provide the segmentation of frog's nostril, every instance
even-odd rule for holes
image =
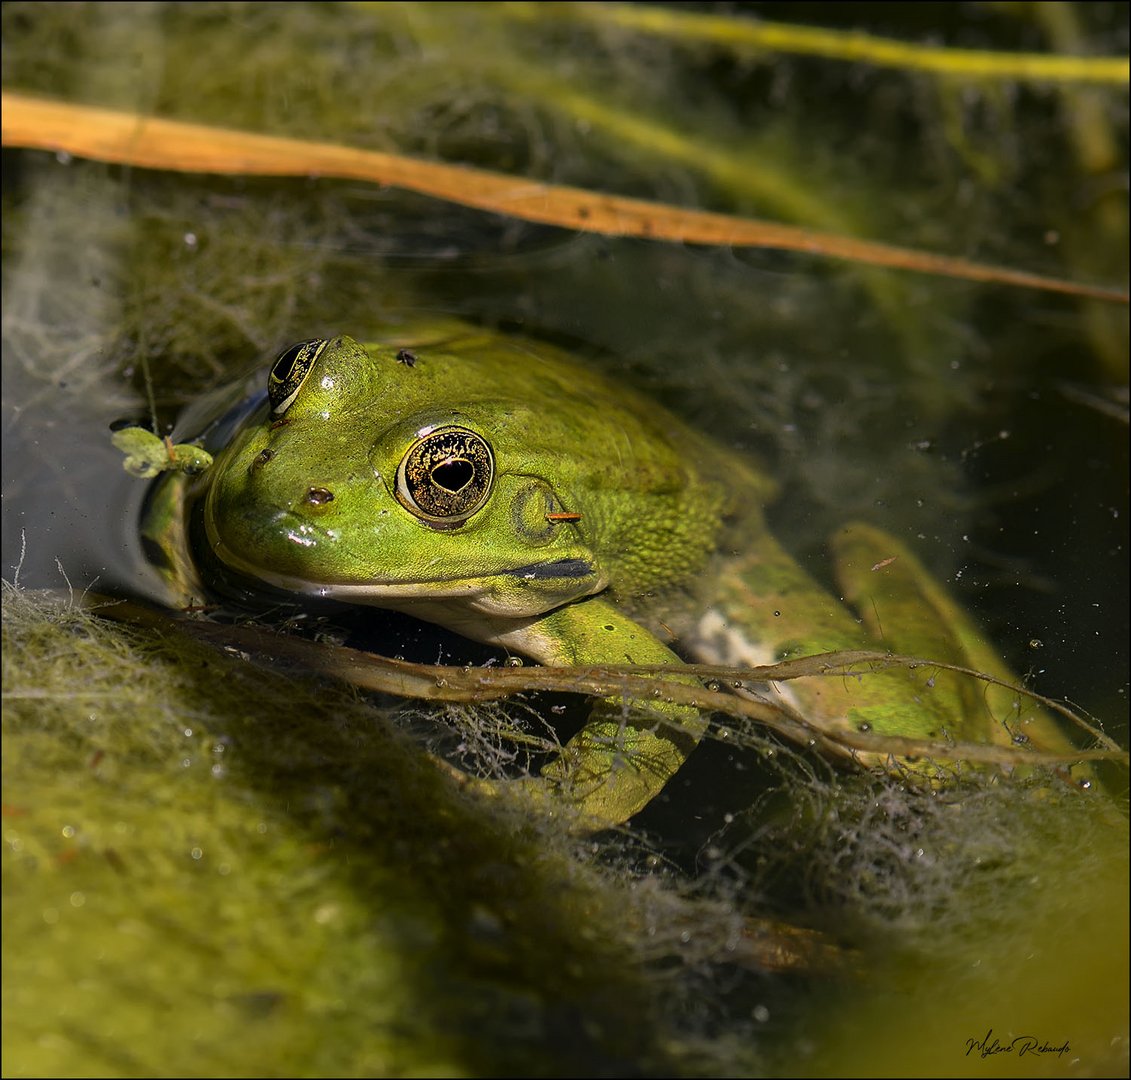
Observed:
[[[304,503],[311,506],[321,506],[329,503],[334,500],[334,495],[329,489],[322,487],[311,487],[306,492],[303,498]]]

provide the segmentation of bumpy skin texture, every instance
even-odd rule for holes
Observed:
[[[1000,675],[1009,674],[908,551],[867,525],[850,526],[837,539],[842,590],[875,625],[868,627],[802,570],[768,533],[761,510],[773,487],[745,462],[727,454],[648,401],[547,347],[460,328],[421,331],[410,349],[359,344],[348,337],[299,344],[282,355],[271,372],[272,402],[247,418],[204,477],[188,485],[189,499],[158,499],[149,532],[183,570],[185,502],[202,499],[207,545],[224,566],[272,587],[405,611],[481,641],[502,644],[546,664],[624,663],[679,664],[681,658],[647,627],[649,619],[675,633],[684,652],[709,663],[756,664],[826,650],[885,645]],[[1020,731],[1047,747],[1063,745],[1045,717],[1021,713],[1011,695],[905,670],[888,670],[858,679],[812,679],[764,691],[780,708],[818,726],[935,738],[981,739],[1008,745]],[[708,725],[695,709],[654,701],[647,712],[611,698],[598,704],[588,725],[529,790],[564,798],[598,823],[624,821],[654,798],[683,762]]]

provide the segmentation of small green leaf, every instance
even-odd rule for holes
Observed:
[[[213,460],[211,455],[199,447],[191,444],[174,444],[141,427],[129,427],[113,433],[111,440],[114,446],[127,455],[122,466],[129,474],[142,478],[150,478],[166,471],[182,472],[191,475],[202,471],[210,466]]]

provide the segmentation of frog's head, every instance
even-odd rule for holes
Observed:
[[[559,441],[539,439],[539,420],[552,405],[553,385],[543,386],[548,396],[543,408],[510,383],[516,357],[509,356],[510,369],[488,347],[483,354],[412,351],[363,346],[347,337],[298,343],[279,355],[268,376],[269,402],[230,442],[213,466],[205,508],[206,533],[217,556],[235,570],[286,590],[406,610],[452,611],[507,619],[529,617],[602,589],[607,581],[571,503],[571,467]]]

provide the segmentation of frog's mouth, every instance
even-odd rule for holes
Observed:
[[[565,542],[539,560],[509,565],[497,554],[459,559],[448,554],[442,561],[425,553],[417,559],[404,551],[398,536],[382,537],[379,546],[393,563],[387,568],[366,550],[357,550],[335,531],[295,515],[285,508],[278,508],[268,523],[271,537],[285,537],[294,546],[258,544],[254,529],[250,537],[218,527],[210,499],[202,509],[205,536],[214,556],[237,573],[286,592],[353,604],[371,605],[416,613],[440,611],[444,606],[510,619],[539,615],[565,603],[600,592],[608,583],[607,576],[585,544]]]
[[[290,578],[259,568],[254,570],[254,575],[274,586],[291,591],[349,603],[382,606],[418,614],[450,605],[494,616],[518,618],[541,614],[563,603],[599,592],[607,586],[607,577],[585,558],[566,558],[469,576],[454,576],[391,581],[372,580],[363,582],[314,582]]]
[[[505,618],[522,618],[542,614],[566,602],[601,592],[608,583],[607,575],[588,558],[573,556],[503,568],[432,576],[422,575],[384,579],[379,577],[340,579],[300,576],[247,558],[209,530],[214,554],[232,570],[286,592],[349,603],[384,607],[411,613],[445,624],[447,620],[436,616],[445,606]]]

